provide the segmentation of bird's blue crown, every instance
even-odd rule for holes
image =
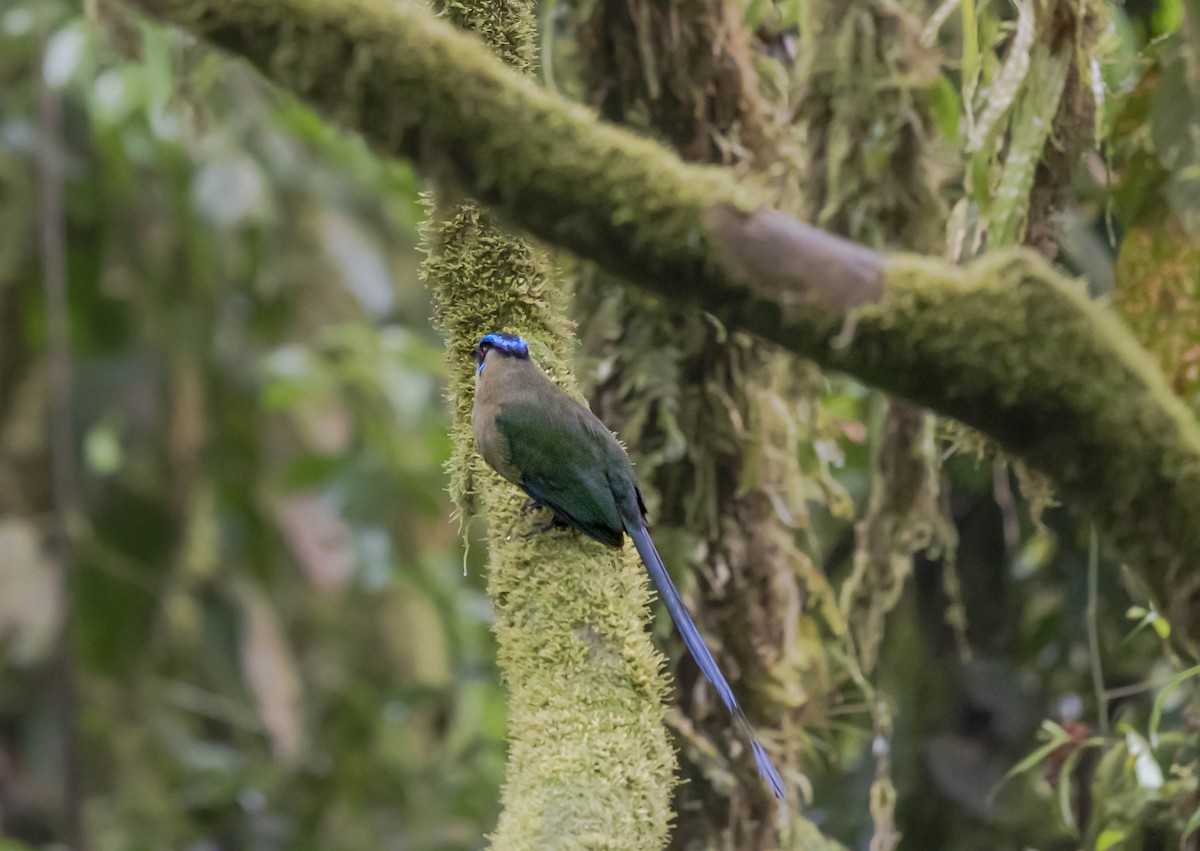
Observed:
[[[508,356],[524,359],[528,357],[528,345],[525,340],[518,336],[499,332],[492,332],[481,338],[474,354],[478,363],[477,372],[481,372],[484,366],[486,353],[494,348]]]

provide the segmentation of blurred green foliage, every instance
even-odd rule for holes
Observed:
[[[88,21],[74,3],[13,0],[0,16],[0,453],[0,828],[35,845],[58,833],[58,775],[48,657],[54,618],[52,567],[44,548],[48,519],[44,312],[37,250],[37,154],[42,145],[37,80],[41,76],[62,101],[68,257],[79,467],[74,623],[80,665],[87,815],[96,848],[475,848],[495,816],[503,767],[505,714],[478,567],[463,579],[461,547],[443,490],[441,465],[449,451],[441,392],[442,355],[416,275],[417,186],[408,167],[379,161],[237,65],[111,8]]]
[[[88,17],[68,0],[7,0],[0,8],[0,836],[0,851],[42,846],[61,835],[61,773],[53,714],[54,566],[47,547],[50,519],[45,310],[38,242],[38,157],[46,145],[64,145],[78,474],[73,619],[80,670],[86,812],[97,849],[460,849],[481,847],[495,822],[504,758],[505,713],[476,548],[464,559],[441,468],[450,450],[441,395],[443,358],[416,275],[417,184],[407,166],[380,161],[230,60],[103,3]],[[867,798],[880,749],[889,749],[905,848],[1195,848],[1200,830],[1200,675],[1171,645],[1170,629],[1131,572],[1089,557],[1088,532],[1054,509],[1036,523],[1004,462],[961,454],[947,465],[970,658],[949,623],[942,562],[923,558],[887,627],[877,682],[852,684],[819,714],[830,720],[811,732],[812,818],[851,847],[868,848],[873,829]],[[1104,5],[1097,67],[1106,86],[1096,146],[1072,178],[1061,256],[1115,302],[1193,406],[1196,394],[1200,106],[1200,40],[1181,0]],[[952,62],[932,85],[932,108],[947,151],[965,147],[964,100],[983,110],[1020,15],[1005,4],[969,3],[973,31],[951,14],[938,36]],[[838,380],[821,401],[831,437],[800,449],[805,466],[830,468],[861,514],[878,427],[863,389]],[[848,572],[853,528],[845,498],[836,512],[816,508],[804,546],[837,586]],[[803,37],[804,4],[750,2],[744,15],[755,28]],[[61,139],[44,137],[37,100],[43,79],[65,108]],[[974,154],[976,184],[987,188],[999,173],[995,147]],[[890,706],[892,738],[877,739],[866,693]]]

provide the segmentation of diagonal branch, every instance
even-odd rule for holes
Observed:
[[[997,252],[963,269],[907,254],[880,255],[766,209],[759,192],[719,169],[687,166],[654,143],[608,125],[508,70],[478,44],[408,0],[134,0],[137,6],[249,59],[267,76],[365,137],[382,153],[414,159],[540,238],[570,250],[668,299],[695,302],[729,325],[755,333],[797,353],[972,425],[1054,477],[1062,494],[1104,528],[1124,559],[1142,568],[1178,627],[1196,646],[1200,636],[1200,531],[1200,428],[1125,329],[1074,285],[1028,251]]]

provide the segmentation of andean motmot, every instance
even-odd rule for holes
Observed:
[[[501,476],[520,487],[537,506],[549,509],[558,524],[569,526],[610,547],[620,547],[628,534],[693,657],[749,740],[760,773],[778,798],[784,796],[784,783],[695,626],[650,537],[645,520],[645,507],[629,458],[614,436],[594,414],[561,389],[531,360],[525,339],[505,333],[487,333],[473,352],[477,363],[473,416],[474,437],[480,454]]]

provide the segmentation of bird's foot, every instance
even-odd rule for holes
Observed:
[[[544,507],[539,501],[531,497],[529,497],[523,504],[521,510],[522,514],[528,514],[540,510]]]
[[[570,528],[569,524],[562,520],[556,515],[552,514],[549,519],[536,523],[524,534],[524,538],[530,538],[541,533],[558,529]]]

